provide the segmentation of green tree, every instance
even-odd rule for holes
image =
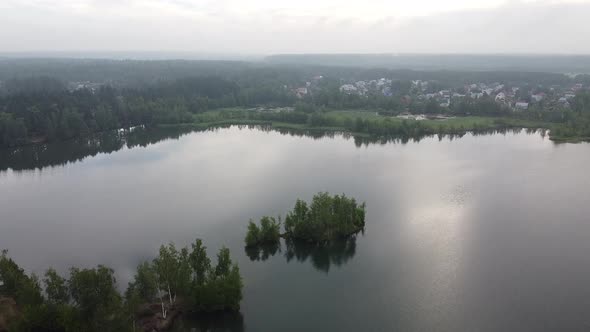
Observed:
[[[129,283],[128,287],[125,293],[125,308],[126,314],[131,322],[132,327],[132,331],[136,331],[137,327],[136,326],[136,319],[137,313],[140,307],[144,300],[143,300],[140,292],[135,283]]]
[[[159,251],[159,255],[154,261],[154,265],[158,278],[159,287],[162,289],[166,289],[169,297],[169,304],[173,303],[176,297],[176,291],[175,287],[179,268],[178,252],[174,244],[171,243],[167,246],[162,245]]]
[[[278,242],[280,237],[280,217],[278,222],[274,217],[265,216],[261,218],[260,222],[261,228],[260,226],[261,232],[261,241],[264,243],[270,244]]]
[[[190,264],[194,272],[194,276],[193,281],[196,285],[203,285],[206,281],[207,274],[211,268],[211,264],[210,260],[207,255],[206,248],[203,244],[202,239],[197,239],[192,245],[192,251],[189,257]]]
[[[17,305],[23,306],[35,306],[41,304],[43,300],[41,293],[41,289],[37,277],[33,275],[29,277],[12,259],[8,257],[8,253],[5,249],[0,256],[0,295],[2,296],[15,298]]]
[[[231,263],[230,253],[229,249],[223,246],[217,256],[217,264],[215,268],[215,276],[217,277],[221,277],[226,276],[229,274],[232,262]]]
[[[251,219],[249,222],[248,226],[248,230],[245,238],[246,246],[248,247],[252,247],[256,246],[260,243],[261,233],[259,228]]]
[[[47,298],[50,303],[62,305],[64,304],[68,304],[70,300],[70,296],[68,288],[67,280],[59,275],[52,267],[46,271],[44,281]]]
[[[116,281],[113,270],[104,266],[100,265],[96,268],[92,269],[84,269],[72,268],[70,271],[69,288],[72,299],[79,310],[82,318],[89,330],[96,331],[111,331],[119,329],[124,330],[123,307],[121,297],[117,290]]]
[[[138,294],[142,300],[149,302],[153,301],[156,297],[158,292],[158,284],[156,274],[153,267],[147,262],[142,262],[144,263],[139,264],[137,268],[133,283],[133,287]]]

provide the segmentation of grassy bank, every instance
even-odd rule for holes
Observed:
[[[366,137],[416,137],[441,134],[463,134],[467,132],[480,132],[518,128],[536,128],[551,129],[554,125],[553,123],[523,119],[512,117],[489,117],[475,116],[455,117],[439,120],[414,120],[380,115],[373,111],[365,111],[361,110],[329,111],[318,114],[298,114],[299,117],[295,117],[291,114],[278,112],[261,112],[239,108],[230,108],[210,111],[194,115],[193,122],[161,126],[178,126],[199,130],[230,125],[262,125],[281,130],[300,130],[316,132],[346,132],[355,136]],[[587,140],[587,138],[557,137],[551,137],[554,141],[563,142],[577,142]]]

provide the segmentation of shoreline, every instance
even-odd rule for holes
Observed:
[[[420,120],[404,119],[397,117],[378,115],[372,112],[348,110],[327,111],[327,116],[340,117],[342,121],[352,121],[360,117],[378,123],[400,124],[404,123],[415,124],[425,132],[421,134],[374,134],[369,132],[357,131],[343,125],[317,126],[307,124],[244,118],[240,117],[232,119],[215,120],[200,122],[196,119],[192,122],[186,122],[167,124],[142,125],[147,129],[152,128],[184,128],[194,130],[203,130],[219,128],[226,126],[267,126],[276,130],[298,130],[319,133],[343,133],[354,137],[371,138],[410,138],[440,135],[463,135],[469,133],[474,133],[497,130],[522,129],[540,129],[549,131],[549,139],[556,143],[570,143],[575,144],[579,143],[590,142],[590,137],[568,136],[551,136],[552,127],[558,124],[544,121],[536,121],[510,117],[456,116],[445,119],[432,119]],[[131,130],[138,126],[126,128],[117,128],[109,130],[93,132],[70,138],[49,140],[45,138],[35,137],[21,144],[10,146],[0,146],[0,149],[16,149],[29,146],[41,146],[45,144],[68,142],[78,139],[87,138],[104,133],[114,131],[124,131]],[[208,111],[203,113],[195,114],[195,117],[204,116],[219,116],[230,110],[223,109]]]

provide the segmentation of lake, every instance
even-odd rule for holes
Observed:
[[[184,320],[177,330],[287,331],[587,331],[590,327],[590,144],[555,144],[539,133],[515,132],[477,136],[469,134],[457,139],[431,137],[417,141],[364,144],[342,135],[322,136],[291,135],[274,131],[236,127],[143,139],[140,143],[98,142],[77,149],[74,142],[0,152],[0,243],[23,268],[41,274],[50,266],[65,274],[71,265],[83,267],[105,264],[115,269],[120,287],[125,287],[141,260],[152,259],[161,244],[171,241],[182,246],[202,237],[212,257],[223,244],[231,249],[232,258],[238,262],[245,282],[241,314]],[[282,247],[254,255],[243,250],[248,219],[284,215],[299,198],[308,200],[318,192],[344,193],[367,203],[366,230],[354,239],[322,250],[305,247]]]

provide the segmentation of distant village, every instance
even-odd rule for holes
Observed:
[[[535,106],[548,110],[568,110],[571,106],[571,102],[578,92],[588,88],[581,84],[572,84],[568,86],[553,85],[548,87],[531,87],[526,84],[514,84],[509,86],[499,83],[489,83],[475,82],[459,88],[438,90],[432,87],[441,86],[435,81],[412,80],[410,89],[403,92],[395,90],[396,80],[384,78],[374,80],[343,82],[338,89],[341,94],[369,97],[377,94],[386,97],[398,95],[403,103],[408,104],[413,101],[429,102],[434,101],[443,108],[447,108],[465,98],[478,99],[485,97],[491,97],[497,103],[505,106],[516,112],[529,110]],[[293,93],[299,98],[304,98],[321,89],[318,83],[323,77],[315,76],[312,80],[306,82],[306,86],[294,88]]]

